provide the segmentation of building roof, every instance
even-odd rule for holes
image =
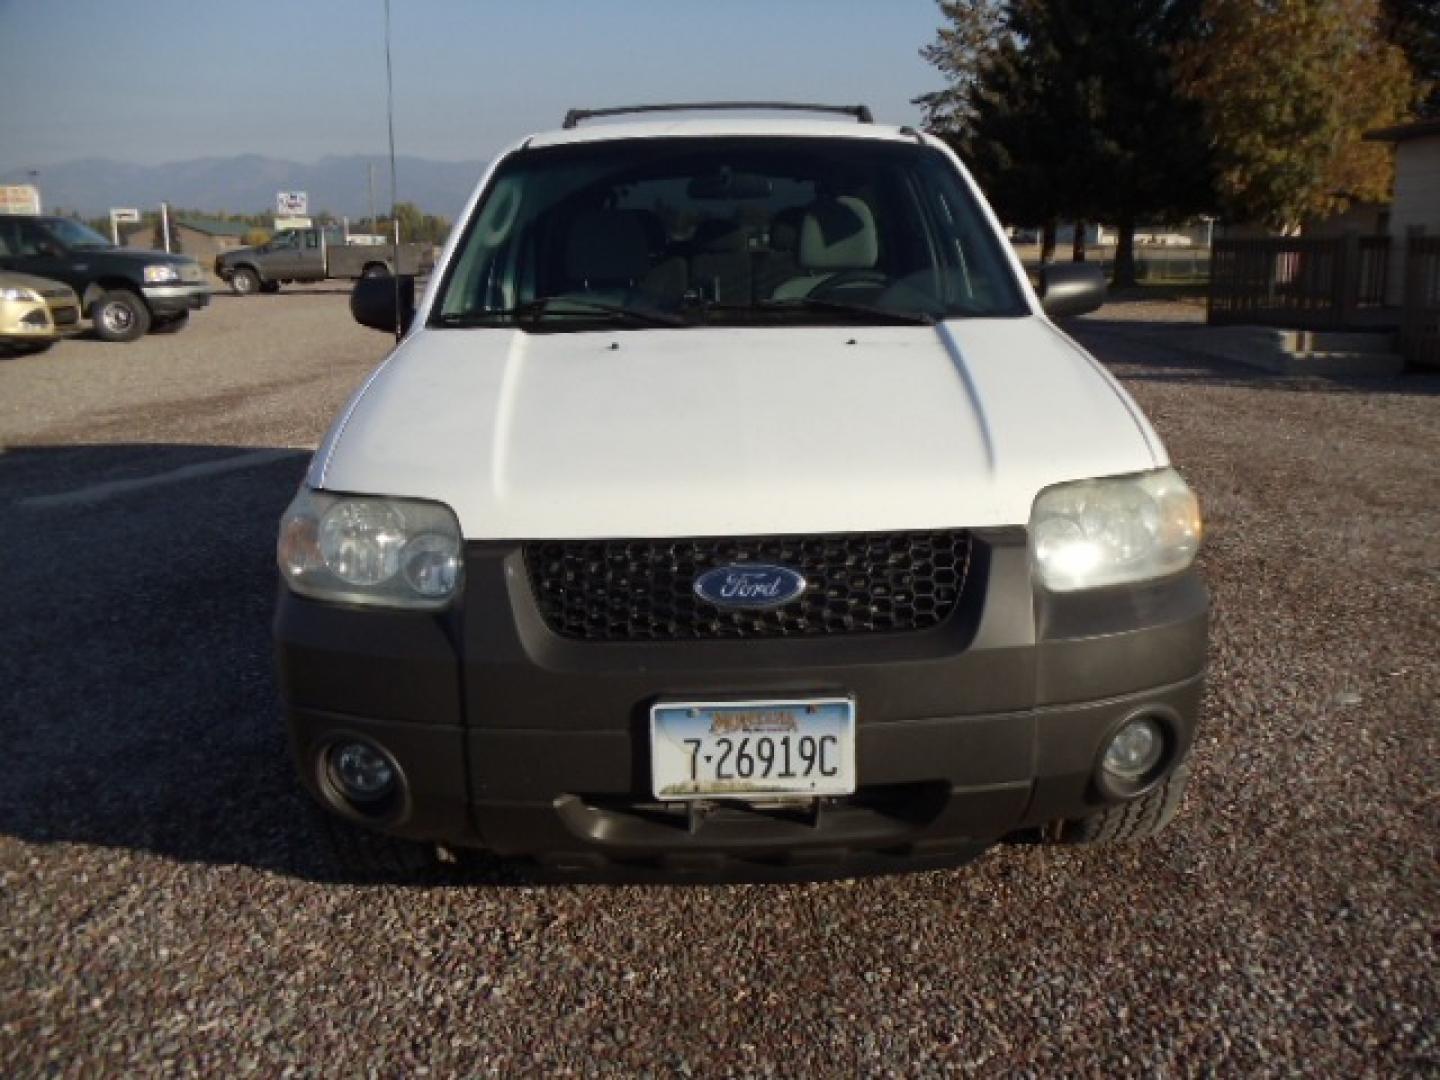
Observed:
[[[253,227],[242,222],[223,221],[209,218],[187,216],[174,219],[176,224],[207,235],[243,238]]]
[[[1440,136],[1440,119],[1432,119],[1418,121],[1365,132],[1364,139],[1368,141],[1381,141],[1398,143],[1426,137]]]

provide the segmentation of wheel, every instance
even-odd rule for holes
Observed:
[[[156,334],[168,334],[178,332],[188,324],[190,315],[188,311],[160,318],[155,318],[152,323],[150,332]]]
[[[282,284],[278,281],[266,281],[259,284],[259,291],[264,294],[274,294],[279,292]]]
[[[149,330],[151,323],[150,311],[141,297],[128,289],[116,289],[104,292],[92,305],[91,316],[95,334],[102,340],[112,342],[131,342],[140,338]]]
[[[329,854],[336,876],[345,882],[361,884],[393,883],[398,884],[421,882],[441,875],[446,868],[440,863],[433,846],[381,834],[344,820],[317,806],[313,811],[326,837]]]
[[[362,277],[367,278],[372,278],[387,277],[391,275],[389,269],[384,263],[370,263],[365,266],[362,272]]]
[[[1144,795],[1126,802],[1110,806],[1096,814],[1079,820],[1064,822],[1059,832],[1059,843],[1099,843],[1136,841],[1148,838],[1160,832],[1177,814],[1190,771],[1188,761],[1182,761],[1166,779]]]
[[[233,292],[237,295],[244,296],[253,294],[259,290],[262,284],[257,273],[249,267],[238,267],[233,272],[230,284]]]

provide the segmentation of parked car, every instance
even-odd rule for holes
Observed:
[[[79,301],[72,289],[63,283],[23,274],[0,272],[0,348],[13,352],[18,351],[37,352],[46,349],[64,334],[79,324]]]
[[[186,325],[190,312],[209,305],[211,291],[199,263],[183,255],[118,248],[86,225],[64,217],[0,215],[0,269],[33,274],[65,283],[80,297],[82,310],[90,315],[95,335],[107,341],[133,342],[149,331],[160,333],[177,331]]]
[[[1134,839],[1155,833],[1176,813],[1200,713],[1209,596],[1193,565],[1201,530],[1197,501],[1127,391],[1052,320],[1097,308],[1105,292],[1099,269],[1082,263],[1046,266],[1038,296],[964,165],[939,138],[874,123],[857,107],[858,120],[692,120],[579,126],[586,112],[503,153],[472,199],[455,243],[417,305],[411,280],[357,282],[351,308],[362,323],[405,336],[337,418],[280,525],[276,645],[291,743],[303,784],[335,816],[404,841],[489,850],[581,876],[806,877],[954,864],[1007,837],[1065,842]]]
[[[339,278],[350,279],[391,275],[395,273],[414,274],[425,268],[432,248],[424,243],[401,243],[398,250],[398,269],[394,245],[350,245],[330,243],[323,228],[283,229],[265,244],[222,252],[215,259],[214,272],[239,295],[278,291],[283,284]]]

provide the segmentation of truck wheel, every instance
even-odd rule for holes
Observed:
[[[153,320],[150,332],[154,334],[167,334],[180,332],[188,323],[191,314],[187,311],[161,318],[157,317]]]
[[[264,294],[274,294],[279,292],[282,284],[278,281],[266,281],[259,284],[259,291]]]
[[[370,263],[363,268],[362,277],[367,278],[387,277],[391,275],[389,269],[384,263]]]
[[[102,293],[92,306],[91,313],[94,332],[102,340],[110,342],[132,342],[143,336],[150,328],[151,316],[148,308],[141,297],[128,289],[114,289]]]
[[[239,267],[234,270],[230,282],[232,290],[236,295],[243,296],[254,294],[261,287],[261,282],[255,271],[248,267]]]
[[[412,883],[438,877],[444,869],[431,846],[380,834],[338,818],[327,810],[316,807],[314,813],[326,835],[330,857],[336,875],[345,882],[359,884]]]
[[[1061,827],[1059,843],[1099,843],[1135,841],[1148,838],[1160,832],[1176,815],[1188,780],[1189,760],[1181,762],[1165,780],[1146,794],[1127,802],[1110,806],[1096,814],[1076,821],[1067,821]]]

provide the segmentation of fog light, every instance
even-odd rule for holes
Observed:
[[[397,782],[397,768],[389,755],[372,744],[358,741],[336,743],[327,753],[327,761],[331,777],[342,794],[354,802],[367,803],[383,799],[394,790]]]
[[[1136,783],[1145,778],[1158,764],[1164,751],[1164,736],[1160,727],[1153,719],[1139,718],[1128,722],[1110,739],[1102,761],[1102,768],[1114,779],[1127,783]]]

